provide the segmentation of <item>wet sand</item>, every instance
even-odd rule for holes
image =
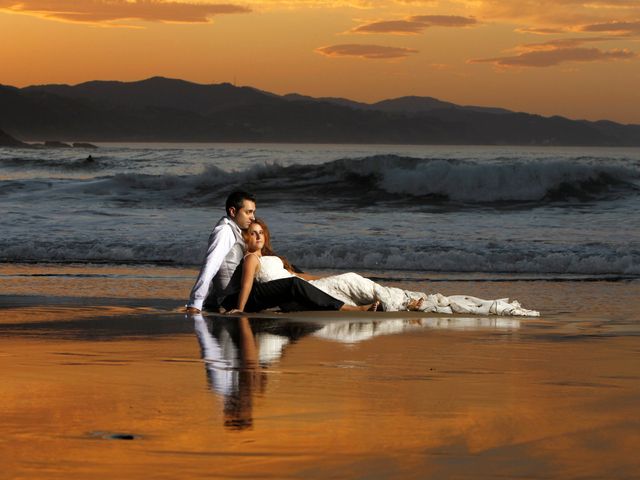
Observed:
[[[488,298],[510,295],[544,314],[539,319],[384,313],[349,314],[335,313],[272,314],[248,317],[185,316],[180,309],[194,276],[193,270],[156,267],[0,265],[0,362],[4,378],[0,390],[0,459],[4,478],[401,478],[466,479],[489,478],[637,478],[640,470],[636,448],[640,443],[640,345],[639,282],[529,281],[433,281],[428,289],[446,294],[465,293]]]

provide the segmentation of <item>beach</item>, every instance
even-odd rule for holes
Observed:
[[[0,264],[0,361],[3,373],[0,450],[4,478],[389,478],[637,478],[640,466],[635,450],[640,440],[637,405],[640,398],[638,280],[534,279],[516,275],[487,276],[424,274],[431,281],[400,280],[383,283],[447,294],[464,293],[492,299],[508,295],[542,312],[541,318],[495,317],[386,312],[344,314],[340,312],[268,313],[247,317],[210,315],[186,316],[182,307],[198,269],[152,265],[38,264]]]

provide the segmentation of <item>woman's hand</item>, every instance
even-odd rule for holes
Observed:
[[[237,309],[232,309],[224,313],[229,314],[233,314],[244,313],[243,310],[242,310],[235,308]]]
[[[290,272],[293,274],[298,277],[308,281],[321,279],[322,277],[319,276],[306,273],[302,273]]]

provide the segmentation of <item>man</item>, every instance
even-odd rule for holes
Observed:
[[[187,313],[199,313],[205,307],[222,306],[227,310],[235,309],[237,302],[242,269],[238,268],[242,262],[244,250],[244,242],[242,238],[242,230],[246,230],[255,219],[256,198],[248,192],[236,191],[229,195],[226,202],[226,215],[215,226],[209,238],[209,244],[203,264],[190,296],[187,306]],[[254,312],[277,306],[287,310],[340,310],[344,303],[328,295],[307,282],[297,277],[291,277],[260,284],[254,283],[245,310]]]
[[[244,244],[242,237],[241,230],[246,230],[255,219],[256,199],[252,194],[242,191],[235,191],[228,196],[225,206],[227,215],[221,218],[215,226],[209,238],[209,245],[199,275],[191,292],[189,301],[187,305],[187,311],[191,313],[200,313],[206,299],[208,306],[214,304],[221,304],[226,297],[239,291],[239,277],[241,270],[237,268],[242,261]],[[215,292],[216,298],[208,298],[210,291]]]

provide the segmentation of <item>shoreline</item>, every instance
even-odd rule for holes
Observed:
[[[640,274],[626,273],[593,273],[589,274],[575,273],[549,272],[542,273],[534,272],[510,272],[446,271],[404,270],[386,269],[378,272],[367,269],[359,269],[365,272],[368,278],[390,281],[428,281],[435,280],[439,282],[453,281],[457,282],[472,281],[503,282],[534,282],[538,281],[563,282],[602,282],[633,281],[640,280]],[[27,273],[5,273],[6,269],[17,268],[24,268],[28,270],[32,268],[55,269],[63,268],[90,269],[117,269],[121,268],[142,269],[171,269],[182,272],[198,272],[200,264],[181,264],[169,261],[142,262],[122,260],[115,261],[111,260],[68,260],[52,261],[30,260],[13,260],[0,259],[0,276],[17,275],[31,275]],[[313,268],[314,272],[319,272],[323,275],[331,275],[355,271],[349,268]],[[56,276],[55,272],[41,275]]]
[[[0,263],[0,307],[12,296],[27,303],[50,298],[62,303],[65,297],[70,303],[136,305],[183,308],[198,272],[197,268],[152,265],[74,264],[18,264]],[[632,318],[639,317],[635,309],[638,278],[631,276],[579,276],[571,275],[557,276],[512,274],[456,273],[392,271],[383,272],[381,277],[378,272],[361,271],[360,274],[384,285],[395,286],[408,290],[447,295],[470,295],[485,299],[509,298],[519,300],[524,308],[539,310],[543,316],[571,312],[582,315],[609,315],[607,310],[612,303],[617,311]],[[312,270],[313,274],[328,275],[345,272],[341,270]]]

